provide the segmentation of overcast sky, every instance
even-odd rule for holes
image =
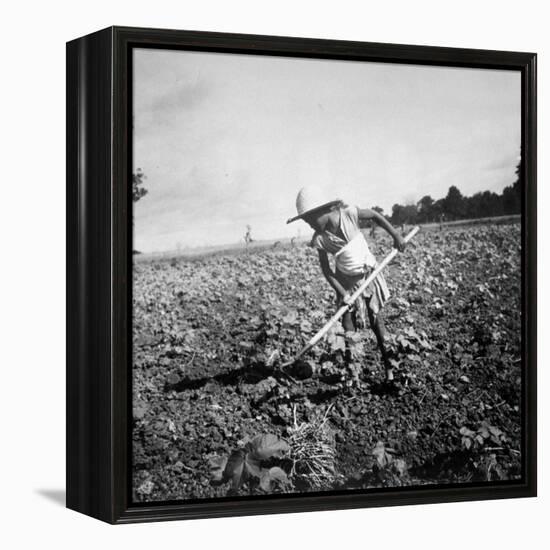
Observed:
[[[172,250],[178,247],[242,242],[246,224],[252,225],[252,236],[257,239],[281,238],[310,232],[302,221],[286,226],[286,219],[295,214],[295,197],[301,186],[314,184],[326,188],[333,195],[363,207],[381,206],[389,214],[392,204],[416,201],[427,193],[437,200],[454,184],[466,195],[485,190],[499,191],[513,182],[520,149],[520,72],[225,54],[144,49],[134,50],[134,167],[144,170],[148,194],[135,205],[135,248],[144,252]]]

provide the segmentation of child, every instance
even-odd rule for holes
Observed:
[[[395,248],[400,251],[404,250],[406,243],[387,220],[376,211],[345,205],[341,199],[327,200],[321,197],[318,190],[313,187],[304,187],[299,192],[296,201],[298,215],[288,220],[287,224],[301,218],[315,230],[311,245],[318,250],[321,269],[327,281],[336,292],[338,307],[343,303],[349,303],[350,297],[377,264],[359,227],[359,220],[371,220],[388,232],[393,239]],[[386,334],[381,311],[390,294],[384,276],[380,273],[355,303],[352,309],[343,316],[342,323],[346,333],[366,326],[366,317],[375,335],[385,368],[387,382],[392,383],[394,378],[388,350],[386,344]],[[335,272],[331,268],[327,254],[332,254],[335,258]]]

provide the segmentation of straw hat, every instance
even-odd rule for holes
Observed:
[[[287,220],[287,224],[302,218],[305,215],[324,208],[329,207],[342,202],[339,198],[331,200],[327,200],[327,197],[323,195],[320,189],[313,186],[308,186],[302,188],[299,192],[296,199],[296,207],[298,215]]]

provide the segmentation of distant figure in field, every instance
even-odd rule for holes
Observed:
[[[244,238],[246,250],[248,251],[249,246],[253,241],[253,239],[251,235],[251,227],[252,226],[248,225],[246,227],[246,232]]]
[[[278,245],[279,247],[281,243],[280,241],[276,241],[273,245],[272,248],[274,249],[278,247]]]

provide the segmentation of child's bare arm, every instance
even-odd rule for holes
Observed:
[[[364,209],[358,209],[358,216],[360,220],[372,220],[386,231],[393,239],[395,248],[402,252],[405,249],[406,243],[402,237],[385,217],[373,210],[368,208]]]
[[[321,269],[327,281],[336,292],[343,298],[346,296],[347,292],[344,287],[340,284],[336,278],[334,273],[331,269],[327,253],[323,250],[319,250],[318,252]]]

